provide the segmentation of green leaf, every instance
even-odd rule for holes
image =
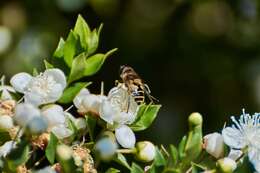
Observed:
[[[50,140],[45,151],[45,153],[46,157],[51,164],[53,164],[55,160],[55,158],[56,148],[58,143],[58,139],[52,132],[50,135]]]
[[[70,83],[83,77],[84,77],[84,75],[86,64],[86,57],[87,57],[85,53],[82,53],[79,55],[73,60],[71,70],[69,77],[68,83]]]
[[[170,152],[172,159],[173,165],[176,165],[178,161],[178,150],[177,149],[174,145],[170,145]]]
[[[120,170],[114,168],[110,168],[104,173],[120,173]]]
[[[18,166],[23,164],[26,163],[29,158],[29,145],[27,141],[21,141],[21,142],[17,144],[16,148],[15,148],[7,155],[6,160],[4,168],[9,171],[5,171],[7,172],[11,172],[16,171],[16,169]]]
[[[93,33],[92,31],[88,40],[88,54],[90,55],[92,54],[97,50],[99,42],[99,35],[97,31],[96,30],[95,28],[93,31]]]
[[[38,68],[33,68],[33,74],[32,72],[33,76],[35,76],[39,75],[39,73],[37,69]]]
[[[71,102],[72,102],[75,97],[80,91],[82,89],[90,85],[92,83],[90,82],[78,82],[67,88],[65,90],[62,96],[59,100],[58,102],[63,104],[67,104]]]
[[[200,125],[193,127],[189,132],[185,148],[186,155],[189,160],[193,161],[197,159],[198,158],[202,151],[202,139],[203,141],[202,132],[202,126]]]
[[[141,167],[135,163],[133,163],[131,169],[131,173],[144,173],[143,169]]]
[[[73,32],[74,31],[70,31],[70,32],[66,41],[64,45],[64,51],[63,49],[64,55],[64,60],[69,67],[73,66],[72,65],[73,60],[74,56],[76,56],[78,49],[77,51],[78,46],[77,37]]]
[[[104,62],[107,57],[117,50],[118,49],[114,49],[104,54],[97,54],[92,56],[88,58],[86,53],[82,53],[75,58],[72,63],[71,71],[69,77],[68,83],[70,83],[83,77],[88,76],[94,75],[95,73],[99,71]]]
[[[157,146],[156,149],[156,153],[154,161],[154,164],[157,166],[163,166],[167,164],[165,163],[167,163],[165,158],[161,152],[158,148]]]
[[[90,115],[86,115],[85,117],[87,126],[91,141],[94,141],[94,135],[96,124],[96,118],[95,118]]]
[[[180,159],[183,159],[186,155],[184,149],[185,151],[185,147],[187,140],[187,136],[183,136],[183,137],[180,143],[179,142],[178,150]]]
[[[130,170],[131,170],[131,168],[126,159],[124,155],[120,153],[118,153],[114,159],[114,161],[115,161],[120,164],[124,166]]]
[[[78,35],[80,39],[80,42],[81,46],[85,51],[88,50],[88,40],[91,36],[90,37],[91,33],[91,32],[89,27],[87,23],[85,22],[84,18],[80,15],[79,14],[74,28],[74,33]],[[87,52],[88,54],[90,53],[88,52]]]
[[[11,138],[9,132],[1,130],[0,131],[0,147],[2,145],[6,142],[11,140]]]
[[[56,49],[53,55],[54,58],[63,58],[64,54],[63,50],[64,52],[64,48],[65,42],[63,38],[60,38],[60,40]]]
[[[86,65],[84,73],[84,76],[89,76],[93,75],[99,71],[106,59],[108,57],[114,53],[116,50],[117,52],[117,48],[111,50],[105,54],[96,54],[90,57],[86,60]]]
[[[55,67],[46,60],[44,60],[44,64],[46,69],[50,69]]]
[[[141,105],[139,109],[137,117],[139,118],[130,126],[132,130],[137,131],[141,131],[147,129],[153,122],[156,117],[159,110],[161,106],[162,105]]]

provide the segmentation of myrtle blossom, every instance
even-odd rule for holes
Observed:
[[[25,103],[26,102],[28,102],[37,106],[43,104],[52,103],[58,100],[62,95],[64,88],[65,90],[66,84],[66,78],[64,74],[61,70],[57,69],[48,69],[44,72],[39,74],[38,76],[34,77],[27,73],[23,72],[19,73],[12,77],[10,82],[14,89],[19,92],[24,94]]]
[[[25,127],[36,117],[42,117],[46,119],[48,126],[48,132],[53,132],[58,138],[62,139],[68,137],[72,134],[72,132],[69,128],[68,130],[66,122],[65,114],[62,107],[58,105],[52,104],[54,105],[49,105],[42,108],[41,110],[33,105],[28,103],[21,103],[16,106],[15,111],[14,119],[17,124],[23,127]]]
[[[218,159],[219,158],[223,157],[224,153],[224,143],[222,135],[216,132],[214,133],[209,134],[205,136],[204,135],[203,142],[204,140],[203,147],[209,154]]]
[[[91,94],[86,88],[85,88],[81,90],[74,99],[73,102],[76,107],[77,107],[78,111],[80,114],[93,113],[97,115],[99,114],[100,106],[102,102],[102,101],[107,99],[106,96],[100,95]]]
[[[105,121],[111,126],[115,127],[115,134],[117,141],[122,147],[127,148],[134,148],[136,140],[135,135],[131,128],[127,126],[131,124],[132,124],[136,118],[138,109],[138,106],[133,97],[129,94],[127,90],[123,85],[119,85],[119,86],[112,88],[109,93],[107,99],[102,101],[100,108],[100,117]]]
[[[249,159],[254,166],[257,171],[260,172],[260,121],[260,115],[259,113],[255,113],[255,114],[251,116],[251,115],[245,113],[245,110],[243,110],[243,114],[241,115],[239,120],[236,120],[234,116],[230,117],[234,124],[230,127],[227,127],[223,129],[222,133],[224,140],[225,143],[232,149],[237,149],[242,150],[247,149]]]

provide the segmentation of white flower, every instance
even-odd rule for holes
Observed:
[[[156,150],[154,144],[148,141],[141,141],[143,142],[138,142],[136,145],[137,152],[136,156],[139,160],[144,162],[148,162],[152,161],[155,157],[156,153]]]
[[[247,115],[243,109],[243,113],[238,121],[233,117],[231,117],[231,118],[234,123],[235,124],[231,127],[227,127],[223,129],[222,133],[224,140],[225,143],[229,146],[234,149],[243,149],[247,148],[249,160],[254,164],[255,168],[256,168],[260,167],[260,118],[260,114],[256,113],[252,116],[251,117],[248,113]]]
[[[5,144],[0,147],[0,157],[4,157],[8,154],[9,154],[12,149],[12,147],[15,147],[16,145],[17,144],[13,141],[7,141],[9,142],[5,142]]]
[[[122,147],[127,148],[133,148],[135,145],[136,140],[134,132],[126,125],[132,124],[134,121],[137,115],[138,110],[138,106],[134,99],[130,94],[129,96],[127,89],[122,86],[118,86],[111,89],[108,95],[108,99],[103,101],[100,108],[100,117],[109,124],[114,126],[115,128],[115,135],[118,142]]]
[[[223,138],[221,134],[214,132],[216,133],[213,133],[209,134],[204,137],[204,147],[205,149],[208,153],[216,158],[219,158],[223,156],[224,154],[224,142]]]
[[[25,101],[38,106],[39,105],[43,104],[52,103],[58,100],[62,95],[64,88],[65,90],[66,84],[66,78],[64,74],[61,70],[57,69],[47,69],[45,72],[35,77],[34,77],[27,73],[21,72],[23,73],[19,73],[12,77],[10,82],[14,89],[19,92],[24,94],[24,97]]]
[[[41,116],[45,118],[47,122],[48,126],[48,130],[49,132],[53,132],[59,139],[62,139],[72,135],[72,131],[69,129],[67,127],[66,121],[65,114],[62,107],[58,105],[52,104],[54,105],[49,105],[42,108],[42,110],[39,109],[33,105],[28,103],[21,103],[23,104],[18,104],[15,108],[15,112],[14,119],[17,124],[23,127],[27,127],[29,122],[36,117],[40,117]]]
[[[6,115],[2,115],[1,117],[0,115],[0,129],[4,130],[8,130],[12,128],[13,126],[14,128],[13,120],[10,116]]]
[[[64,112],[62,107],[58,105],[54,104],[53,105],[49,105],[42,108],[42,116],[45,117],[48,123],[48,127],[49,131],[53,132],[59,139],[62,139],[71,136],[73,132],[69,129],[67,128],[66,121],[65,112]]]
[[[102,101],[106,99],[106,97],[101,95],[90,94],[90,92],[85,88],[84,87],[74,99],[73,101],[74,105],[78,108],[78,112],[84,114],[90,112],[95,114],[99,114],[99,112],[100,106]]]
[[[37,116],[40,116],[41,114],[39,109],[33,105],[28,103],[20,103],[22,104],[18,104],[15,108],[15,112],[14,119],[17,124],[23,127],[25,127],[31,119]]]
[[[236,160],[240,158],[243,154],[243,152],[241,150],[231,149],[228,155],[228,158],[230,158],[234,160]]]

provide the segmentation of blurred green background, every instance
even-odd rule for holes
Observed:
[[[24,71],[32,72],[33,67],[43,68],[42,59],[50,58],[58,42],[60,36],[65,37],[73,26],[79,13],[83,16],[92,28],[98,27],[102,21],[104,26],[101,38],[101,44],[99,49],[102,53],[115,47],[119,48],[118,52],[107,61],[102,69],[94,78],[86,79],[97,82],[89,88],[94,92],[98,92],[100,87],[99,81],[105,81],[106,92],[114,85],[114,81],[119,78],[118,70],[120,65],[125,64],[131,65],[142,77],[150,87],[152,91],[152,95],[159,99],[163,106],[157,119],[153,126],[148,130],[139,134],[139,139],[150,139],[158,144],[177,143],[187,130],[187,117],[191,112],[198,111],[204,115],[204,127],[205,133],[221,130],[225,121],[229,122],[229,115],[240,115],[243,107],[248,112],[252,113],[260,111],[260,38],[259,1],[254,0],[149,0],[21,0],[0,0],[0,62],[1,74],[5,74],[9,77],[17,72]]]

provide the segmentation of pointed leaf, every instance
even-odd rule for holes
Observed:
[[[141,131],[147,129],[153,122],[154,121],[161,106],[162,105],[141,105],[139,109],[137,117],[140,117],[130,126],[132,130],[137,131]]]
[[[141,167],[135,163],[133,163],[131,169],[131,173],[144,173],[143,169]]]
[[[178,161],[178,150],[177,149],[174,145],[170,145],[170,152],[172,159],[173,165],[176,165]]]
[[[90,57],[86,60],[86,65],[84,73],[84,76],[89,76],[93,75],[98,72],[105,61],[107,57],[108,57],[116,51],[118,49],[113,49],[111,50],[105,54],[96,54]]]
[[[74,31],[70,31],[70,32],[66,41],[64,45],[64,60],[69,67],[71,67],[72,66],[73,58],[75,55],[76,57],[78,45],[77,38],[77,36],[72,32]]]
[[[90,37],[91,33],[91,32],[88,25],[85,21],[83,17],[80,14],[77,19],[76,24],[74,28],[74,33],[78,35],[80,39],[80,42],[81,46],[85,51],[88,50],[88,40],[91,36]]]
[[[87,54],[83,53],[79,55],[73,60],[73,61],[70,74],[69,77],[68,83],[70,83],[83,77],[84,77],[85,70],[86,64],[86,55]]]
[[[50,139],[46,149],[45,152],[46,157],[51,164],[53,164],[55,160],[55,158],[56,148],[58,143],[58,139],[52,132],[50,135]]]
[[[44,60],[44,64],[46,69],[50,69],[55,67],[54,66],[46,60]]]
[[[104,173],[120,173],[120,170],[114,168],[110,168]]]
[[[131,170],[131,168],[126,159],[124,155],[120,153],[119,152],[116,156],[116,158],[114,158],[115,161],[120,164],[124,166],[130,170]]]
[[[85,118],[86,118],[87,126],[91,141],[94,141],[94,135],[96,124],[96,119],[90,115],[86,115]]]
[[[64,55],[64,51],[63,53],[64,49],[64,46],[65,42],[63,38],[60,38],[60,40],[56,49],[53,55],[54,58],[62,58]]]
[[[156,148],[156,155],[154,160],[154,164],[157,166],[162,166],[166,165],[166,161],[165,158],[161,152],[158,148],[157,146]]]

